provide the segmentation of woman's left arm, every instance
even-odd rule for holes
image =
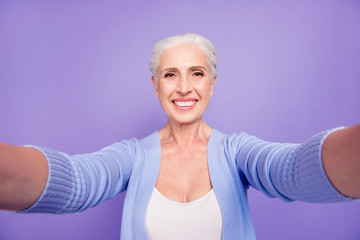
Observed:
[[[322,149],[322,160],[325,171],[329,179],[337,190],[346,196],[354,198],[360,198],[360,124],[332,132],[325,140]]]

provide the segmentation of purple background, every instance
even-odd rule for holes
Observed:
[[[167,120],[154,94],[148,67],[153,44],[164,37],[191,32],[203,34],[213,42],[217,50],[218,64],[218,79],[210,106],[204,117],[209,125],[227,133],[245,131],[267,140],[286,142],[301,142],[319,131],[341,125],[349,126],[359,122],[360,82],[360,4],[359,0],[239,1],[144,1],[2,1],[0,8],[0,141],[18,145],[31,144],[46,146],[72,154],[91,152],[119,140],[135,137],[141,138],[162,127]],[[276,199],[270,199],[256,191],[250,189],[249,200],[258,239],[360,239],[360,203],[325,204],[285,203]],[[95,208],[78,214],[56,216],[52,215],[21,215],[8,212],[0,212],[0,240],[45,239],[119,239],[123,197],[123,193]]]

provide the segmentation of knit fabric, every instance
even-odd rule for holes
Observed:
[[[350,200],[338,192],[329,181],[322,166],[321,155],[321,147],[326,136],[336,129],[326,131],[316,135],[302,144],[284,144],[267,142],[245,133],[226,135],[214,129],[209,140],[207,153],[210,176],[214,191],[219,203],[223,220],[222,240],[245,239],[255,239],[255,235],[247,201],[246,189],[251,186],[261,191],[270,197],[276,197],[286,201],[298,200],[309,202],[333,202]],[[52,213],[67,213],[83,211],[115,196],[122,191],[126,190],[122,221],[121,239],[147,239],[145,224],[145,217],[147,206],[156,182],[160,166],[161,146],[158,131],[141,140],[134,139],[121,141],[94,153],[70,156],[64,153],[40,147],[34,147],[41,151],[47,158],[49,166],[49,178],[43,194],[33,206],[22,212],[31,213],[43,212]]]

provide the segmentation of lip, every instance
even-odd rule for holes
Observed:
[[[172,99],[172,102],[176,109],[180,110],[185,111],[193,109],[196,105],[198,101],[198,99],[194,98],[174,98],[176,99]],[[189,106],[180,106],[175,104],[175,101],[180,102],[191,102],[195,101],[195,103]]]

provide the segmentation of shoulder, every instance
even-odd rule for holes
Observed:
[[[155,132],[145,137],[140,139],[136,138],[127,139],[116,142],[112,144],[101,149],[100,152],[125,152],[130,153],[135,155],[137,152],[146,149],[156,148],[159,144],[159,142],[158,131]]]
[[[245,132],[241,132],[229,134],[226,134],[214,128],[209,141],[209,144],[214,145],[212,144],[221,145],[226,148],[236,148],[251,141],[255,140],[259,140],[258,138]]]

